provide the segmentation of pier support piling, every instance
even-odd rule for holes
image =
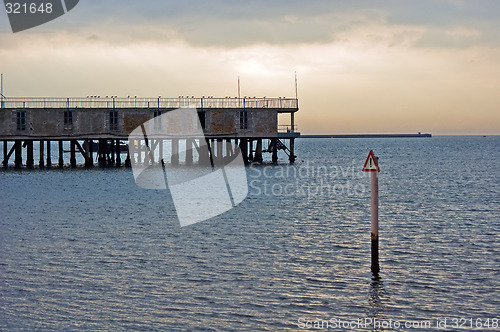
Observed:
[[[43,169],[45,166],[45,162],[44,153],[45,151],[44,142],[45,144],[44,140],[40,140],[39,158],[39,165],[40,169]]]
[[[6,168],[7,168],[8,164],[8,144],[7,146],[8,141],[4,140],[3,143],[3,167]]]
[[[75,140],[71,140],[70,143],[70,163],[72,168],[76,168],[76,142]]]
[[[49,140],[47,140],[46,164],[47,168],[51,168],[52,164],[51,157],[51,141]]]
[[[107,139],[105,139],[105,166],[111,166],[113,163],[111,159],[111,155],[113,154],[113,147],[109,140]]]
[[[230,139],[227,139],[226,142],[226,157],[227,155],[229,157],[233,155],[233,150],[232,143]]]
[[[190,166],[191,165],[193,164],[193,140],[191,139],[186,139],[186,165]]]
[[[253,141],[251,138],[248,142],[249,147],[249,151],[248,158],[250,161],[253,161],[254,157],[253,153],[254,151],[254,146]]]
[[[199,164],[204,166],[211,165],[211,161],[210,163],[211,157],[210,144],[208,139],[205,139],[205,143],[207,147],[208,148],[203,148],[202,143],[202,139],[200,139],[198,145],[195,141],[194,143],[195,147],[197,150],[199,157]]]
[[[296,158],[294,151],[294,143],[295,139],[293,138],[291,138],[290,141],[290,153],[289,160],[292,165],[295,162]]]
[[[58,160],[59,168],[63,168],[64,167],[64,163],[63,154],[64,153],[63,148],[63,141],[61,140],[58,141],[59,158]]]
[[[115,140],[110,140],[108,144],[110,147],[110,156],[108,166],[115,166],[116,162],[116,144]]]
[[[90,159],[89,162],[89,166],[94,166],[94,142],[92,138],[89,142],[89,155]]]
[[[213,140],[207,139],[206,140],[207,147],[208,153],[208,163],[209,165],[213,165],[214,157],[214,149]]]
[[[164,165],[164,141],[162,137],[159,141],[159,163],[162,165]]]
[[[99,139],[98,148],[98,163],[100,167],[106,167],[106,152],[105,154],[106,149],[105,144],[106,146],[106,141],[103,139]]]
[[[91,150],[92,142],[88,139],[84,141],[85,162],[85,167],[87,168],[91,168],[93,165],[92,155]]]
[[[27,160],[26,165],[28,169],[33,169],[34,167],[34,151],[33,140],[27,140],[25,142],[27,150]]]
[[[130,168],[131,166],[131,162],[130,151],[131,150],[127,151],[127,156],[125,162],[125,167]]]
[[[22,141],[20,140],[15,140],[15,168],[18,169],[22,167]]]
[[[220,163],[223,159],[223,140],[221,139],[217,139],[217,149],[216,156],[217,164],[221,164]]]
[[[179,140],[177,139],[173,139],[171,140],[172,148],[171,162],[173,166],[178,166],[179,164]]]
[[[247,139],[242,139],[239,141],[239,145],[242,155],[245,165],[249,163],[248,148],[248,144]]]
[[[257,141],[255,153],[254,160],[254,162],[261,163],[263,162],[262,149],[262,139],[258,139]]]
[[[277,163],[278,161],[278,143],[276,138],[274,138],[271,140],[272,156],[272,161],[273,163]]]
[[[119,167],[120,167],[122,163],[121,158],[121,151],[120,140],[116,140],[116,166]]]

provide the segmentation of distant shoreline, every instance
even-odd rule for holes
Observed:
[[[417,134],[357,134],[335,135],[301,135],[300,138],[428,138],[432,137],[432,134],[423,134],[419,133]]]

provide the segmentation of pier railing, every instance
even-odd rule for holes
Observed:
[[[297,125],[278,125],[278,133],[294,133],[298,132],[298,128]]]
[[[265,108],[288,109],[298,109],[298,100],[289,98],[203,98],[144,98],[88,97],[86,98],[3,98],[1,102],[1,108],[53,108],[70,109],[74,108],[99,109],[130,108],[153,109],[172,109],[189,107],[201,109],[206,108]]]

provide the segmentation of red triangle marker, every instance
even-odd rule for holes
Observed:
[[[377,159],[374,155],[373,151],[371,149],[368,156],[368,157],[365,163],[362,171],[365,172],[380,172],[380,169],[378,165]]]

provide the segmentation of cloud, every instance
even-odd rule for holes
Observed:
[[[59,96],[112,95],[165,96],[192,95],[235,96],[237,77],[241,76],[243,96],[294,96],[293,72],[299,73],[299,94],[301,109],[296,118],[304,133],[376,132],[406,132],[429,131],[436,133],[498,133],[500,108],[498,93],[500,64],[498,58],[499,45],[496,1],[380,1],[286,0],[237,2],[225,0],[203,1],[194,0],[174,1],[87,0],[60,19],[34,29],[14,35],[0,18],[0,70],[7,75],[7,95]]]
[[[81,2],[77,9],[60,19],[41,27],[39,31],[64,31],[76,34],[86,33],[111,43],[133,43],[145,40],[155,40],[165,42],[173,40],[183,40],[195,46],[204,47],[210,46],[237,47],[254,44],[276,44],[274,45],[329,43],[337,41],[346,32],[376,23],[384,25],[389,28],[405,27],[426,30],[419,41],[415,41],[415,47],[467,47],[478,44],[498,44],[498,35],[494,32],[500,29],[497,14],[500,10],[500,2],[487,0],[479,1],[430,0],[404,1],[389,0],[383,1],[366,0],[362,1],[302,0],[255,0],[246,2],[227,0],[185,0],[181,1],[161,0],[136,1],[130,0],[88,0]],[[457,38],[446,33],[451,29],[469,29],[473,27],[479,31],[478,38]]]

